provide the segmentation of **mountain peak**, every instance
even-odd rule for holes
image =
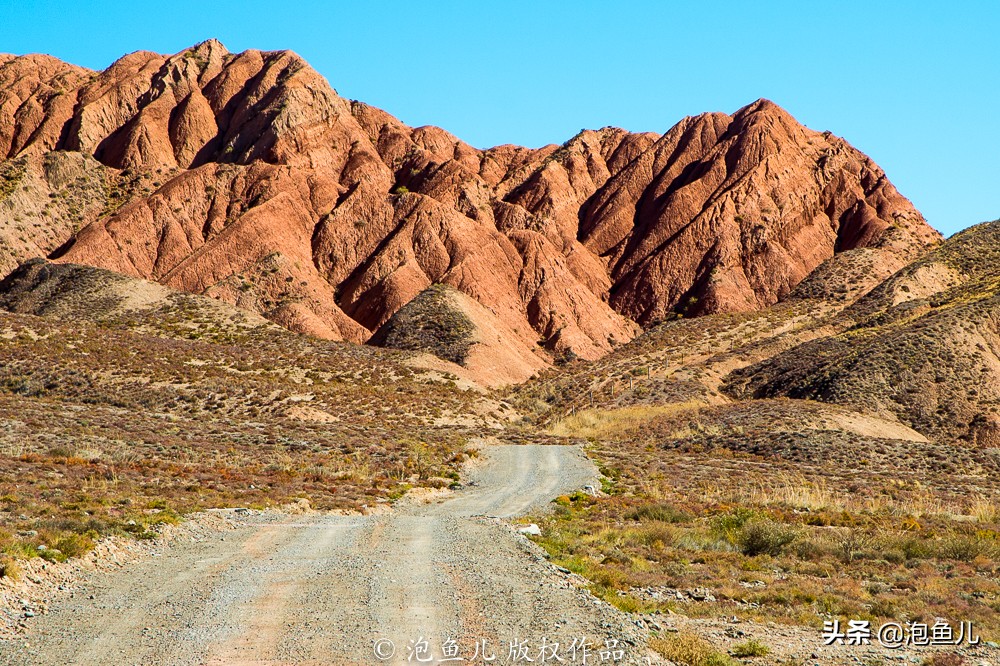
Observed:
[[[759,98],[756,100],[746,105],[737,111],[737,115],[741,113],[745,113],[749,114],[754,113],[770,114],[774,115],[791,116],[784,108],[767,98]]]
[[[215,38],[210,38],[194,45],[188,50],[203,53],[220,52],[224,55],[230,53],[222,43],[222,42]]]
[[[0,119],[0,154],[18,186],[10,191],[12,216],[47,209],[49,224],[38,238],[23,240],[15,219],[0,209],[0,237],[7,269],[38,253],[108,269],[225,300],[303,333],[363,342],[405,305],[436,283],[448,285],[486,308],[483,330],[502,331],[526,359],[597,358],[636,335],[640,327],[670,316],[756,309],[781,299],[822,262],[845,248],[877,247],[889,261],[918,252],[939,238],[863,153],[804,128],[779,106],[761,98],[732,115],[709,113],[683,120],[663,135],[609,128],[583,131],[562,145],[533,150],[510,145],[479,151],[437,127],[410,128],[384,111],[341,99],[322,77],[291,51],[229,53],[218,40],[208,40],[170,57],[144,52],[127,56],[96,77],[58,61],[0,62]],[[89,182],[76,188],[77,203],[54,195],[65,182]]]

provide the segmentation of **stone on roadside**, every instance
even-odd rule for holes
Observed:
[[[533,523],[525,526],[519,527],[517,531],[522,534],[533,536],[539,536],[543,533],[537,524]]]

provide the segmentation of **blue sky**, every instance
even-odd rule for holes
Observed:
[[[713,2],[545,2],[259,2],[44,2],[37,0],[0,0],[0,53],[44,52],[90,68],[104,68],[123,53],[144,49],[171,54],[210,37],[218,37],[230,50],[291,48],[306,58],[343,95],[379,106],[411,125],[437,124],[479,148],[506,142],[533,146],[563,142],[581,129],[614,125],[637,131],[665,131],[683,116],[708,111],[731,112],[761,96],[774,100],[809,127],[843,136],[878,162],[903,194],[909,197],[935,227],[948,235],[971,224],[1000,216],[1000,2],[985,0],[970,2]]]

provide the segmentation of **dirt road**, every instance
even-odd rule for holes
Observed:
[[[78,584],[73,596],[55,604],[48,615],[35,619],[25,639],[0,644],[0,664],[170,665],[375,664],[432,663],[456,654],[470,663],[484,663],[480,657],[495,655],[494,664],[515,663],[510,643],[520,644],[535,663],[553,663],[539,661],[543,644],[559,643],[558,656],[566,663],[584,663],[581,640],[589,641],[587,664],[645,663],[641,646],[642,634],[621,614],[583,592],[536,554],[534,547],[496,518],[516,516],[544,505],[559,494],[595,483],[596,471],[578,448],[551,446],[492,446],[483,450],[485,461],[470,472],[469,485],[442,502],[402,507],[384,515],[343,517],[322,514],[250,516],[239,527],[203,540],[170,544],[157,556],[114,573],[93,574]],[[609,650],[607,639],[620,642]]]

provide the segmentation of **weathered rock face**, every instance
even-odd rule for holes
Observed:
[[[939,238],[871,160],[832,134],[808,131],[772,102],[760,100],[731,116],[708,114],[682,121],[607,183],[581,210],[580,237],[587,248],[608,260],[613,287],[610,301],[616,310],[645,324],[677,307],[690,314],[753,309],[776,302],[833,253],[863,247],[887,247],[900,256],[899,265]]]
[[[0,181],[0,267],[9,270],[33,253],[93,265],[223,299],[299,331],[361,342],[431,284],[447,284],[477,301],[521,341],[540,341],[548,353],[595,358],[675,310],[689,314],[750,309],[776,302],[834,252],[865,247],[881,248],[901,263],[940,239],[873,162],[839,138],[807,130],[776,105],[762,99],[731,116],[715,113],[685,119],[661,137],[609,128],[583,132],[560,147],[474,149],[436,127],[410,128],[380,110],[340,98],[324,79],[293,53],[248,51],[234,56],[213,40],[170,57],[139,51],[97,74],[41,56],[0,56],[0,161],[21,165],[9,181]],[[87,193],[69,209],[60,195],[68,179]],[[48,163],[69,153],[58,184]],[[25,233],[14,219],[27,215],[38,228]]]

